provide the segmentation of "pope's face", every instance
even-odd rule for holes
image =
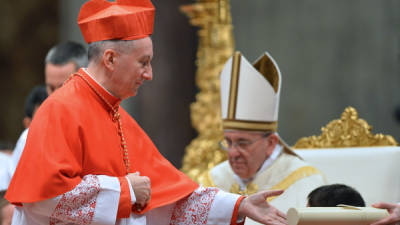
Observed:
[[[72,62],[62,65],[56,65],[51,63],[47,63],[45,67],[45,77],[46,87],[48,95],[52,94],[56,89],[60,88],[63,84],[70,76],[72,73],[76,72],[77,68],[76,64]]]
[[[224,134],[225,139],[231,146],[228,150],[228,159],[231,167],[235,174],[244,179],[250,178],[254,176],[260,168],[264,162],[271,154],[273,150],[274,146],[271,146],[269,139],[271,135],[266,137],[261,133],[250,132],[240,131],[225,131]]]
[[[116,86],[118,90],[118,97],[124,99],[136,95],[139,88],[145,80],[152,80],[152,72],[151,61],[153,57],[153,51],[152,40],[148,37],[134,41],[132,49],[130,52],[126,52],[119,55],[113,78],[113,82]]]

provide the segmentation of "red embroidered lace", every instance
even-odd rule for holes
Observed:
[[[88,175],[82,178],[82,182],[78,185],[71,191],[64,194],[58,203],[55,209],[50,218],[50,225],[54,225],[59,224],[62,222],[68,222],[76,224],[85,225],[91,224],[93,219],[95,210],[97,197],[100,190],[100,185],[99,181],[97,177],[93,175]]]
[[[199,189],[194,192],[189,196],[177,202],[174,209],[172,214],[171,219],[170,225],[197,225],[206,224],[207,222],[209,212],[214,199],[219,189],[213,188],[206,188],[204,189]]]

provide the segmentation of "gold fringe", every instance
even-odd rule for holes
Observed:
[[[279,124],[275,121],[271,122],[259,121],[252,121],[236,120],[232,120],[226,119],[224,120],[223,121],[223,128],[226,129],[244,130],[247,131],[276,131]]]
[[[246,186],[247,187],[243,190],[240,190],[240,188],[239,184],[236,183],[231,186],[230,192],[242,195],[247,196],[254,194],[258,192],[258,185],[251,182]]]
[[[306,177],[308,177],[317,174],[321,174],[321,172],[317,169],[315,167],[309,166],[303,166],[305,167],[300,167],[300,168],[294,171],[283,180],[277,184],[272,187],[271,190],[285,190],[295,183],[296,182]],[[267,201],[271,201],[278,196],[268,197]]]
[[[237,97],[239,81],[240,71],[241,56],[240,52],[236,51],[233,56],[232,61],[232,68],[231,72],[230,89],[229,99],[228,112],[228,118],[231,119],[235,119],[236,115]]]
[[[270,190],[285,190],[298,181],[304,178],[321,173],[319,170],[312,166],[305,166],[299,168],[291,173],[280,182],[272,187]],[[244,190],[240,190],[239,184],[235,183],[231,186],[230,191],[232,193],[248,196],[254,194],[258,192],[258,185],[250,182]],[[217,187],[213,181],[209,170],[201,175],[199,179],[201,184],[205,187]],[[270,197],[266,200],[269,202],[278,196]]]

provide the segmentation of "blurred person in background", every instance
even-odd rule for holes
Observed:
[[[54,46],[50,49],[45,58],[45,82],[46,86],[44,87],[39,86],[34,88],[29,95],[25,104],[25,115],[23,123],[24,123],[25,129],[20,136],[18,140],[12,157],[13,163],[13,173],[14,173],[25,146],[29,126],[33,118],[34,114],[44,100],[57,89],[61,87],[63,83],[67,80],[69,76],[75,72],[81,67],[87,66],[88,59],[87,58],[87,51],[85,47],[77,42],[68,41]]]
[[[24,115],[23,124],[25,128],[28,128],[32,120],[35,113],[44,100],[46,99],[48,95],[47,92],[46,88],[43,84],[43,86],[37,86],[32,89],[26,99],[24,109]]]
[[[48,95],[52,94],[56,90],[62,86],[69,76],[77,71],[82,67],[86,67],[88,62],[87,52],[86,48],[82,45],[76,42],[68,41],[69,42],[62,43],[55,46],[50,49],[45,59],[45,82],[47,90]]]
[[[47,94],[46,87],[44,86],[37,86],[32,89],[27,98],[25,104],[25,115],[23,121],[23,122],[25,129],[20,136],[17,142],[14,150],[12,156],[12,174],[13,174],[20,158],[24,148],[27,136],[29,126],[32,120],[35,113],[44,100],[47,98]]]
[[[12,165],[11,154],[13,147],[12,145],[6,142],[0,142],[0,191],[6,190],[7,189],[12,176]]]

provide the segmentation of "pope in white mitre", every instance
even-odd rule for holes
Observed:
[[[315,188],[325,184],[325,178],[318,170],[304,161],[289,148],[279,136],[277,132],[278,112],[281,87],[281,74],[277,64],[269,54],[265,53],[252,65],[237,51],[225,65],[221,73],[221,106],[224,134],[224,139],[221,143],[221,148],[226,150],[228,154],[228,160],[217,165],[201,177],[201,183],[205,186],[214,186],[233,193],[248,195],[264,190],[281,189],[286,190],[283,194],[274,198],[269,198],[269,202],[285,213],[290,207],[306,207],[307,195]],[[248,220],[246,224],[254,223],[254,221]]]

